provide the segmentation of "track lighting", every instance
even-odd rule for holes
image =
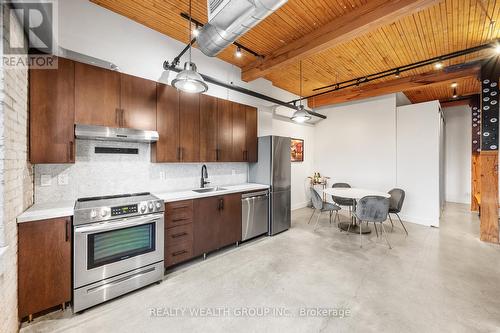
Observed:
[[[195,27],[192,31],[192,35],[195,37],[199,37],[198,36],[200,32],[197,26],[196,29]]]
[[[235,55],[237,58],[241,58],[242,56],[242,52],[240,47],[237,47],[235,54]]]
[[[458,85],[459,84],[455,82],[454,81],[451,85],[452,88],[456,88]]]
[[[398,78],[400,78],[400,71],[398,68],[395,73],[395,77]]]
[[[435,69],[441,69],[443,68],[443,64],[442,62],[438,62],[434,65]]]
[[[454,88],[453,91],[453,96],[451,97],[455,98],[453,99],[458,98],[458,96],[456,88]]]

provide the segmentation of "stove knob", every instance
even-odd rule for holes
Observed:
[[[148,206],[149,211],[152,211],[154,207],[152,202],[150,202],[149,201]]]
[[[107,210],[103,209],[101,211],[101,215],[102,217],[106,217],[107,213]]]
[[[92,219],[93,219],[97,217],[97,211],[95,210],[91,210],[90,215]]]
[[[161,203],[160,202],[156,202],[156,209],[159,210],[160,210],[161,206]]]
[[[140,208],[141,213],[144,213],[146,210],[146,205],[144,204],[145,205],[141,205]]]

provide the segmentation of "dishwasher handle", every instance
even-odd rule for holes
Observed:
[[[242,194],[242,201],[244,200],[248,200],[261,197],[263,198],[267,198],[269,195],[268,191],[261,191],[259,192],[255,192]]]

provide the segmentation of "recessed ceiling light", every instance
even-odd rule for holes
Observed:
[[[451,85],[452,88],[456,88],[458,85],[459,84],[455,82],[454,81]]]
[[[434,66],[436,69],[440,69],[443,68],[443,63],[441,62],[439,62],[434,65]]]

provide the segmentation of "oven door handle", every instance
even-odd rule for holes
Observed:
[[[126,220],[122,220],[118,222],[116,221],[108,222],[104,222],[92,225],[87,226],[75,227],[75,233],[91,233],[109,231],[128,227],[141,225],[148,224],[154,222],[158,222],[163,216],[149,216],[145,217]]]

